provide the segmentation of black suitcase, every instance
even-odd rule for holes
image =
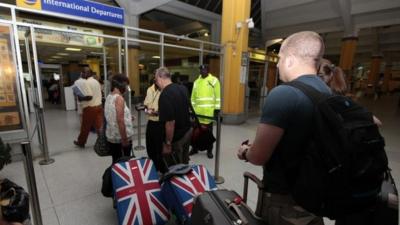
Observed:
[[[266,225],[266,223],[261,220],[261,218],[257,217],[250,208],[246,205],[242,199],[236,192],[227,190],[217,190],[215,191],[207,191],[195,198],[194,205],[191,218],[192,222],[192,225]]]

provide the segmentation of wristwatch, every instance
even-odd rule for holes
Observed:
[[[173,144],[171,142],[171,141],[166,140],[165,139],[164,144],[169,145]]]

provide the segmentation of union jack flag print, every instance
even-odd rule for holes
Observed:
[[[118,219],[120,225],[158,225],[165,224],[169,218],[169,213],[161,196],[160,189],[160,185],[158,181],[158,175],[152,161],[143,157],[142,159],[132,159],[128,161],[114,164],[112,170],[112,179],[115,192],[115,196],[117,203]]]
[[[191,171],[185,175],[175,176],[171,178],[162,185],[162,190],[163,196],[167,199],[168,203],[175,213],[184,215],[178,215],[178,218],[182,218],[186,219],[190,218],[192,211],[193,205],[193,201],[194,197],[206,191],[215,190],[217,189],[214,179],[203,165],[193,165]]]

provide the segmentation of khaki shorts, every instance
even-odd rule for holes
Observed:
[[[323,219],[312,214],[308,212],[301,207],[296,204],[290,195],[273,194],[265,192],[263,195],[263,203],[261,215],[264,221],[265,221],[270,225],[323,225]]]

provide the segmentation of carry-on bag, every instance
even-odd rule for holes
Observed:
[[[120,225],[159,225],[166,224],[169,219],[169,213],[164,200],[161,195],[161,191],[159,181],[159,176],[153,163],[150,159],[144,158],[139,159],[131,159],[125,162],[119,162],[114,164],[112,168],[112,181],[114,190],[114,194],[117,205],[118,220]]]
[[[193,201],[194,197],[206,191],[212,190],[216,190],[217,188],[216,184],[213,178],[203,165],[191,165],[179,164],[170,167],[168,172],[162,177],[161,182],[162,189],[161,191],[163,196],[166,201],[169,208],[175,215],[179,224],[183,224],[185,225],[190,224],[190,217],[192,213]]]
[[[191,225],[231,225],[235,224],[246,225],[266,225],[260,217],[256,216],[252,210],[246,205],[242,199],[236,192],[227,190],[218,190],[214,191],[208,191],[202,194],[195,198],[194,203],[191,220]]]

